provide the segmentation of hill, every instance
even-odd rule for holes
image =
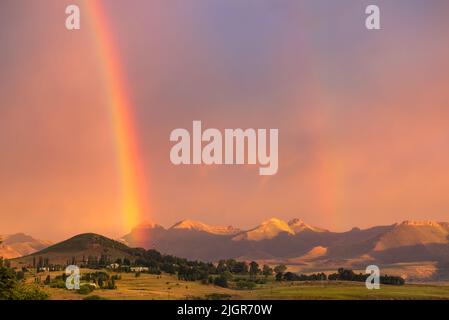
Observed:
[[[134,260],[142,255],[145,250],[137,248],[131,248],[122,243],[94,233],[87,233],[78,235],[66,240],[48,247],[35,253],[11,260],[15,266],[30,266],[35,264],[36,260],[48,260],[50,264],[59,264],[64,265],[71,261],[80,262],[86,262],[90,259],[104,257],[112,262],[118,259],[125,259]]]
[[[10,259],[30,254],[43,249],[49,246],[52,242],[36,239],[23,233],[16,233],[16,234],[0,236],[0,256],[6,258]]]

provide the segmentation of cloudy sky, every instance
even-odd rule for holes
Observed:
[[[100,0],[122,72],[120,81],[126,86],[132,112],[139,157],[143,166],[143,192],[146,204],[139,218],[168,226],[183,218],[197,219],[207,223],[249,228],[272,216],[287,219],[298,217],[313,225],[340,231],[410,219],[449,220],[449,58],[449,2],[445,0],[362,1],[358,0],[190,0]],[[92,231],[116,237],[126,232],[121,204],[122,191],[115,139],[108,109],[108,97],[104,82],[105,64],[98,52],[99,37],[85,1],[35,0],[1,0],[0,9],[0,233],[26,232],[41,238],[56,240],[78,233]],[[176,128],[191,128],[193,120],[201,120],[205,128],[279,128],[279,172],[273,176],[259,176],[257,166],[173,166],[170,161],[170,132]],[[366,4],[380,5],[382,31],[368,31],[364,24]],[[81,31],[65,30],[65,6],[77,3],[81,9]]]

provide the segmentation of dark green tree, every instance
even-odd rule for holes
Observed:
[[[13,292],[17,285],[17,283],[16,276],[13,270],[7,267],[3,259],[4,258],[0,258],[0,300],[4,300],[13,299],[14,297],[14,292]]]
[[[283,273],[285,272],[287,268],[284,264],[279,264],[281,265],[278,265],[274,267],[274,271],[277,275],[279,273]]]
[[[265,264],[264,266],[263,264],[263,267],[262,272],[265,277],[271,276],[273,274],[273,270],[270,266]]]
[[[214,279],[214,283],[217,287],[218,286],[226,288],[228,287],[228,281],[226,276],[222,274]]]
[[[254,279],[260,271],[258,263],[254,261],[253,261],[249,264],[249,268],[250,278]]]

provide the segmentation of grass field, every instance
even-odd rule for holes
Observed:
[[[218,287],[211,284],[204,284],[197,282],[180,281],[173,275],[158,275],[142,274],[137,279],[133,273],[121,273],[122,280],[117,281],[117,290],[96,289],[88,295],[83,295],[76,292],[58,288],[52,288],[48,286],[42,286],[50,295],[50,299],[62,300],[69,299],[79,300],[93,295],[109,299],[139,300],[144,299],[203,299],[220,297],[231,299],[340,299],[449,299],[449,285],[414,284],[409,284],[402,286],[381,285],[381,290],[366,290],[364,283],[327,281],[319,282],[277,282],[269,278],[266,284],[259,284],[252,290],[242,290]],[[62,273],[54,272],[50,274],[52,278]],[[34,277],[29,275],[28,282],[33,282]],[[48,273],[39,274],[44,280]],[[91,271],[81,269],[82,273]]]

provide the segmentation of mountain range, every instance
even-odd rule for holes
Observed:
[[[184,220],[167,229],[157,224],[147,224],[138,226],[120,240],[129,246],[155,249],[165,253],[187,258],[211,261],[230,258],[250,260],[283,261],[289,263],[305,264],[312,261],[316,264],[342,263],[365,264],[370,261],[381,263],[403,263],[421,261],[435,261],[446,264],[449,260],[449,223],[429,221],[405,221],[401,223],[364,229],[355,228],[346,232],[334,232],[307,224],[299,219],[293,219],[287,222],[277,218],[272,218],[247,231],[232,227],[210,226],[201,222],[190,220]]]

